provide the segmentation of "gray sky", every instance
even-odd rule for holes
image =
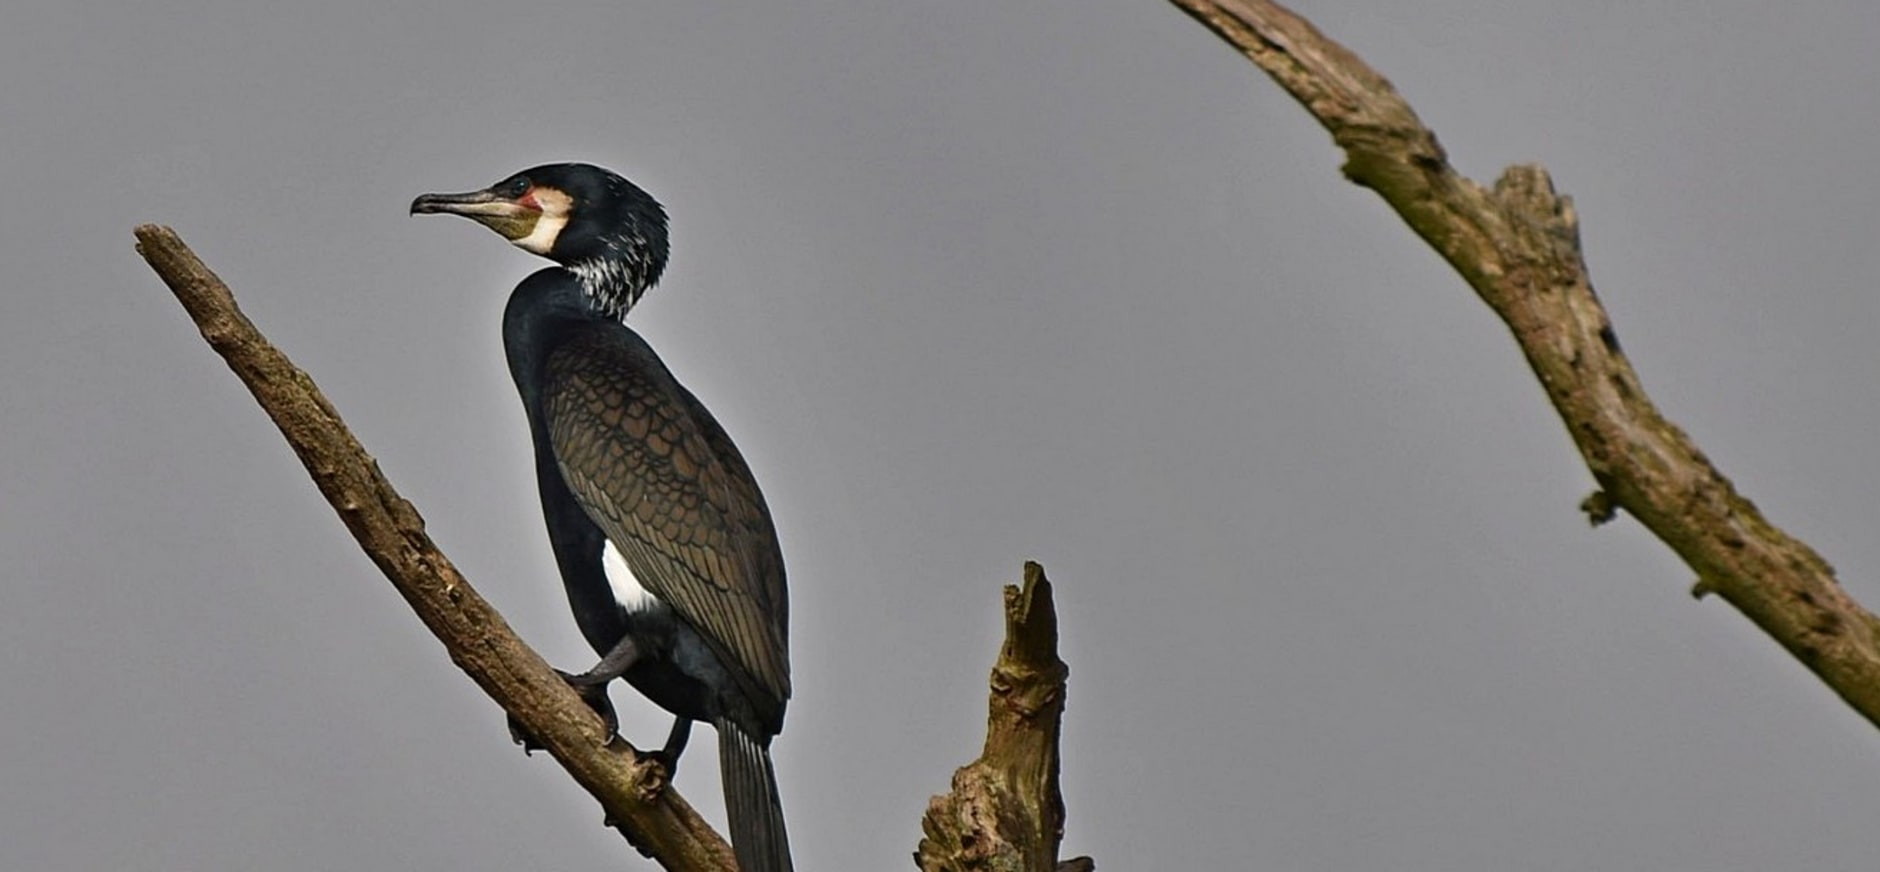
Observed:
[[[638,864],[554,764],[510,747],[500,713],[456,669],[350,541],[275,432],[130,249],[134,223],[169,222],[234,286],[250,315],[319,381],[459,566],[554,663],[587,665],[545,547],[521,410],[503,367],[497,320],[508,290],[539,263],[469,223],[406,218],[414,193],[475,188],[537,162],[586,159],[624,172],[666,202],[675,223],[672,267],[631,319],[735,436],[767,490],[791,569],[796,695],[776,755],[800,868],[908,869],[923,805],[978,748],[1003,584],[1035,557],[1057,582],[1072,680],[1064,737],[1068,853],[1092,853],[1102,869],[1455,870],[1870,868],[1880,852],[1880,746],[1873,729],[1726,605],[1689,599],[1690,572],[1628,519],[1591,531],[1575,508],[1592,483],[1502,327],[1374,196],[1342,182],[1328,137],[1247,63],[1164,2],[708,3],[60,3],[23,0],[0,29],[0,140],[8,193],[0,217],[0,409],[0,870],[586,870]],[[1776,522],[1820,547],[1858,598],[1877,605],[1880,393],[1879,198],[1880,6],[1868,2],[1643,4],[1423,0],[1298,4],[1404,90],[1468,174],[1539,159],[1578,202],[1595,280],[1652,395]],[[679,775],[686,795],[722,820],[709,730]],[[657,742],[666,718],[618,690],[633,740]]]

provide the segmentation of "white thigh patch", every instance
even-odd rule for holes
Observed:
[[[602,557],[604,573],[617,602],[629,612],[641,612],[660,605],[660,600],[640,584],[622,554],[610,540],[604,546]]]

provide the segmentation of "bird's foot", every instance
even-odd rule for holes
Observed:
[[[665,790],[676,773],[677,758],[663,749],[647,751],[635,750],[636,765],[645,767],[645,776],[639,787],[639,793],[642,801],[655,801]]]
[[[678,761],[678,757],[667,749],[663,749],[637,751],[637,757],[638,761],[654,766],[667,781],[676,776]]]
[[[513,743],[521,746],[527,756],[538,750],[543,750],[544,746],[538,741],[534,737],[513,714],[508,714],[507,719],[508,730]]]
[[[693,720],[680,716],[675,719],[674,725],[663,748],[651,751],[636,751],[636,763],[646,766],[647,774],[642,790],[643,797],[650,801],[655,799],[676,776],[678,761],[688,742]]]
[[[617,738],[618,718],[610,699],[605,682],[596,683],[560,670],[555,671],[600,717],[608,736],[607,742],[611,745]],[[522,747],[526,755],[545,748],[513,715],[508,715],[509,732],[513,742]]]

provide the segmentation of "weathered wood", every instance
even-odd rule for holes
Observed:
[[[1057,625],[1051,587],[1039,563],[1027,562],[1022,586],[1004,587],[1006,638],[991,674],[987,735],[980,758],[955,772],[950,793],[932,798],[922,823],[924,836],[914,857],[924,872],[995,870],[1002,872],[1053,872],[1061,867],[1056,859],[1066,817],[1059,786],[1059,735],[1069,668],[1057,657]],[[1065,862],[1064,868],[1087,870],[1094,867],[1086,857]]]
[[[1346,154],[1345,175],[1376,192],[1465,279],[1483,301],[1506,323],[1601,489],[1583,505],[1595,524],[1622,508],[1673,549],[1698,575],[1696,594],[1714,593],[1735,607],[1805,664],[1863,716],[1880,725],[1880,622],[1843,591],[1828,563],[1811,548],[1770,523],[1650,401],[1589,281],[1572,201],[1556,193],[1546,172],[1538,166],[1512,166],[1488,189],[1453,170],[1436,138],[1385,78],[1299,16],[1269,0],[1170,0],[1249,58],[1312,114]]]
[[[658,766],[641,760],[623,740],[609,737],[598,717],[469,584],[425,533],[422,516],[391,486],[311,379],[270,342],[240,310],[227,286],[168,228],[148,224],[135,229],[138,251],[177,297],[211,346],[228,364],[275,423],[359,544],[445,647],[450,659],[521,723],[602,806],[607,816],[635,845],[666,868],[688,872],[725,872],[736,868],[730,847],[677,793],[664,785]]]

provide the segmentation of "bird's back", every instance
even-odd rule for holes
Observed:
[[[648,344],[624,325],[599,319],[568,332],[544,358],[543,409],[548,436],[565,481],[590,516],[622,553],[639,582],[705,637],[750,696],[761,722],[777,722],[789,693],[786,584],[780,550],[762,494],[741,454],[709,411],[676,381]]]

